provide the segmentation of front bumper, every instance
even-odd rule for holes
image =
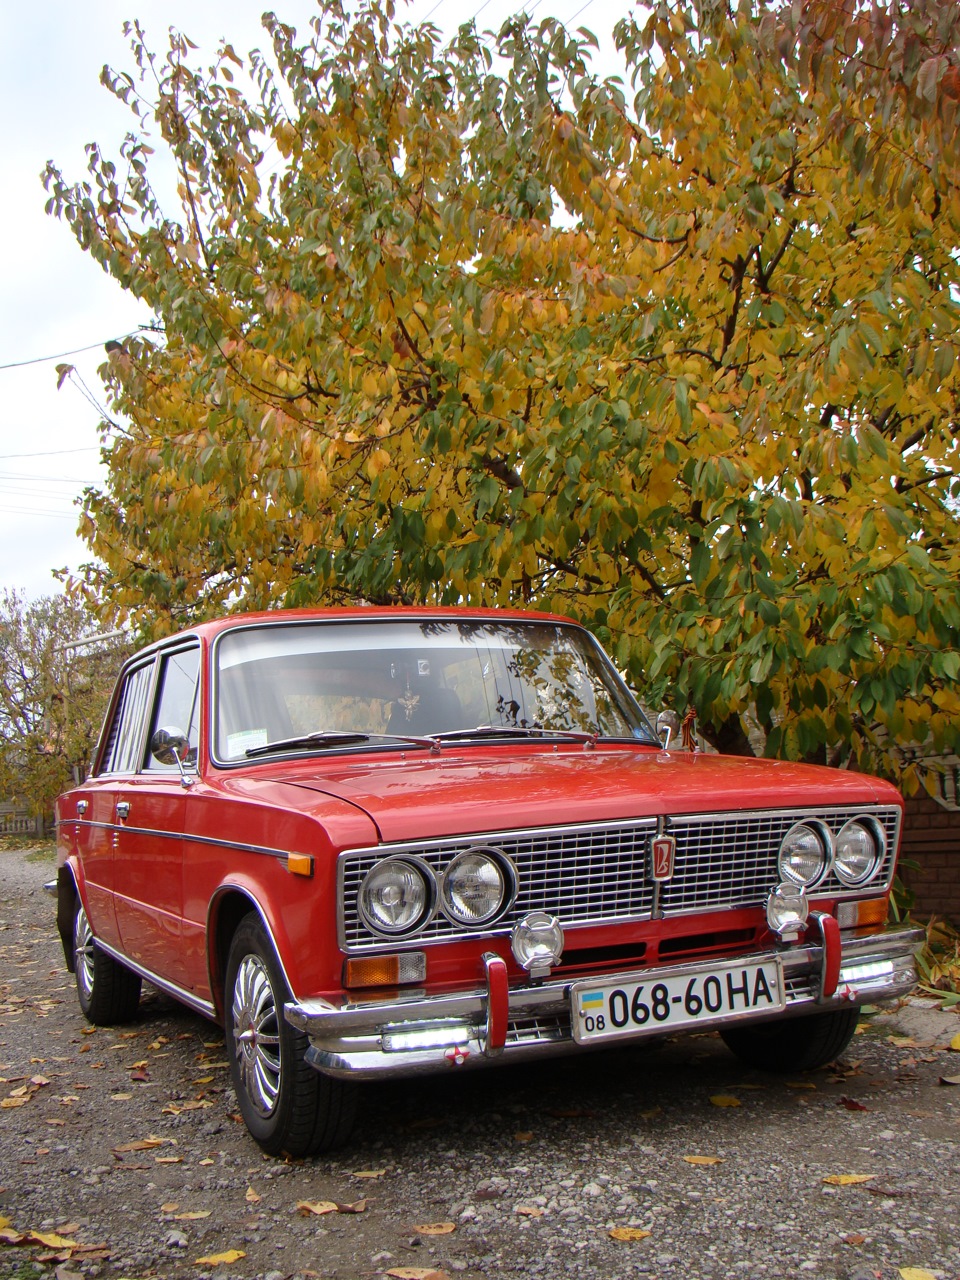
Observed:
[[[306,1060],[320,1072],[335,1077],[369,1079],[433,1073],[451,1066],[474,1067],[560,1054],[586,1047],[573,1039],[570,990],[575,980],[567,978],[513,986],[505,994],[506,1010],[495,1010],[500,983],[488,967],[487,981],[473,990],[448,995],[398,994],[387,1000],[333,1004],[320,1000],[293,1001],[284,1006],[287,1020],[310,1039]],[[902,928],[868,936],[840,935],[840,957],[829,957],[827,944],[793,947],[740,957],[743,962],[777,958],[782,964],[786,1005],[774,1015],[779,1018],[903,996],[912,990],[917,980],[915,956],[925,937],[922,929]],[[675,971],[686,973],[703,966],[680,966],[677,970],[651,969],[577,976],[576,982],[592,981],[622,985],[656,980]],[[676,1029],[685,1031],[762,1020],[764,1015],[740,1013],[719,1018],[707,1015]],[[671,1033],[672,1028],[656,1025],[630,1030],[617,1038],[618,1044]],[[833,995],[823,996],[824,972],[839,959],[839,978]],[[506,1014],[503,1034],[492,1031],[504,1021]]]

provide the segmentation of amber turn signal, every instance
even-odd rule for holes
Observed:
[[[309,855],[294,853],[289,853],[287,857],[287,868],[293,874],[309,877],[313,876],[313,857]]]
[[[396,986],[424,981],[426,972],[426,960],[424,952],[410,952],[400,954],[371,956],[345,959],[342,984],[347,988],[389,986]]]
[[[858,929],[882,927],[888,918],[888,894],[882,897],[860,901],[839,903],[836,912],[838,923],[842,929],[854,928]]]

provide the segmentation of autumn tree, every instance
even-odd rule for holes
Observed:
[[[79,599],[60,594],[29,601],[17,592],[5,591],[0,598],[0,799],[20,802],[34,815],[51,816],[55,797],[85,773],[93,752],[120,663],[130,644],[116,634],[100,641],[98,621]]]
[[[268,14],[271,54],[242,61],[227,44],[206,67],[180,35],[161,57],[133,26],[134,73],[104,71],[104,82],[138,117],[116,163],[90,148],[88,179],[72,185],[48,166],[49,205],[105,270],[154,309],[158,332],[127,341],[102,367],[113,419],[103,426],[109,481],[86,495],[82,528],[98,561],[87,579],[142,625],[164,630],[218,610],[356,599],[529,604],[575,615],[600,634],[649,700],[696,708],[705,735],[727,749],[820,759],[895,772],[893,742],[949,749],[958,728],[958,302],[960,10],[949,0],[903,3],[676,0],[616,26],[620,78],[594,75],[590,33],[518,18],[490,37],[468,25],[445,47],[434,28],[397,23],[390,0],[324,1],[307,39]],[[148,136],[174,162],[179,208],[163,208]],[[243,65],[257,91],[238,87]]]

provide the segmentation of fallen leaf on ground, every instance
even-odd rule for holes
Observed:
[[[418,1234],[429,1236],[441,1236],[450,1234],[454,1232],[457,1226],[452,1222],[442,1222],[429,1224],[417,1225],[414,1229]]]
[[[396,1280],[449,1280],[448,1273],[433,1268],[397,1267],[387,1271],[385,1275]]]
[[[155,1163],[170,1164],[183,1162],[183,1156],[154,1156]]]
[[[543,1210],[537,1206],[518,1205],[515,1209],[515,1213],[521,1216],[532,1218],[537,1218],[543,1216]]]
[[[161,1114],[166,1114],[179,1115],[182,1113],[200,1109],[212,1107],[214,1103],[205,1099],[176,1103],[170,1103],[162,1108]],[[129,1098],[131,1095],[124,1095]],[[113,1095],[119,1097],[122,1095]]]
[[[522,1143],[527,1143],[533,1140],[534,1134],[530,1131],[520,1131],[513,1134],[514,1141]]]
[[[859,1233],[850,1233],[842,1238],[843,1243],[856,1247],[858,1247],[865,1243],[866,1237]]]
[[[693,1155],[682,1156],[684,1161],[692,1165],[703,1166],[709,1166],[718,1164],[723,1162],[723,1158],[715,1156]]]
[[[932,1272],[924,1268],[910,1267],[899,1268],[899,1275],[902,1280],[937,1280]]]
[[[345,1214],[358,1214],[364,1212],[368,1202],[364,1199],[351,1204],[328,1201],[319,1201],[315,1202],[301,1201],[297,1203],[296,1208],[304,1216],[313,1215],[320,1216],[334,1212]]]
[[[623,1242],[638,1241],[648,1238],[652,1234],[650,1231],[632,1227],[617,1227],[609,1230],[609,1236],[614,1239]]]
[[[815,1083],[806,1081],[786,1081],[784,1085],[788,1088],[800,1090],[816,1090],[817,1087]]]
[[[197,1211],[186,1211],[175,1215],[175,1221],[190,1221],[206,1219],[212,1215],[212,1211],[208,1210],[199,1210]]]
[[[957,1033],[951,1040],[948,1046],[950,1050],[960,1052],[960,1033]]]
[[[838,1101],[838,1105],[842,1106],[851,1111],[867,1111],[870,1109],[867,1106],[852,1098],[843,1095]]]
[[[179,1202],[169,1202],[161,1205],[160,1208],[161,1213],[166,1213],[168,1214],[176,1212],[180,1207]]]
[[[378,1179],[384,1177],[386,1173],[386,1169],[373,1170],[356,1171],[351,1174],[352,1177],[362,1179]]]
[[[251,1187],[248,1187],[245,1196],[245,1201],[248,1203],[257,1203],[262,1200],[262,1196]]]
[[[709,1101],[713,1106],[723,1108],[733,1108],[742,1106],[742,1102],[731,1095],[718,1094],[710,1097]]]
[[[244,1250],[233,1249],[221,1253],[202,1257],[195,1260],[195,1265],[200,1266],[210,1266],[229,1265],[247,1256]]]
[[[110,1149],[116,1155],[147,1150],[163,1146],[168,1140],[157,1138],[149,1138],[141,1140],[133,1141],[116,1146]]]
[[[939,1083],[942,1085],[960,1085],[960,1075],[955,1075],[953,1076],[943,1076],[939,1077]]]
[[[837,1186],[858,1185],[874,1180],[877,1175],[847,1174],[836,1174],[825,1176],[822,1180],[825,1184]]]

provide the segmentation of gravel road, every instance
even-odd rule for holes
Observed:
[[[239,1122],[218,1028],[147,989],[138,1022],[119,1030],[89,1028],[82,1017],[54,928],[54,902],[40,887],[54,872],[48,854],[0,851],[0,1277],[203,1277],[278,1280],[301,1276],[348,1280],[391,1275],[476,1280],[516,1274],[596,1280],[623,1277],[702,1280],[809,1277],[813,1280],[960,1280],[960,1088],[939,1081],[960,1075],[960,1053],[947,1048],[960,1029],[960,1015],[917,1000],[869,1015],[840,1065],[796,1078],[777,1079],[742,1068],[715,1035],[681,1036],[653,1045],[541,1065],[369,1087],[352,1147],[335,1157],[295,1164],[264,1158]],[[824,1179],[858,1174],[837,1186]]]

